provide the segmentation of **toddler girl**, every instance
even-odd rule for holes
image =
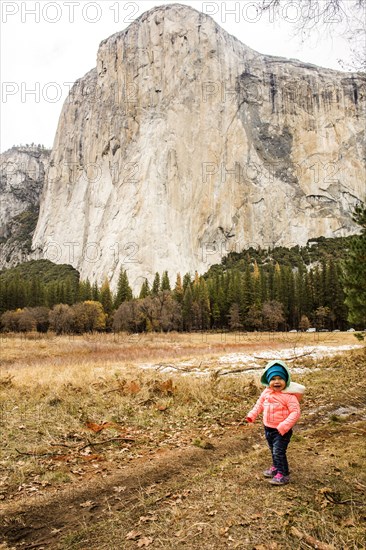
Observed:
[[[260,396],[252,410],[248,414],[246,418],[247,422],[254,422],[257,416],[263,412],[263,419],[265,434],[272,456],[272,466],[263,472],[265,477],[271,478],[270,483],[274,485],[284,485],[290,482],[286,451],[292,435],[292,428],[300,417],[300,409],[299,402],[305,387],[291,382],[290,373],[284,361],[275,360],[268,363],[261,378],[261,384],[267,387]]]

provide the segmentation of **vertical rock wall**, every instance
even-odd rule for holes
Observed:
[[[54,261],[71,264],[81,272],[81,277],[100,281],[107,276],[115,287],[120,268],[124,267],[135,290],[146,276],[150,281],[156,271],[168,270],[173,280],[177,272],[204,271],[230,250],[240,250],[249,245],[263,246],[304,244],[311,237],[346,235],[355,231],[350,214],[352,207],[365,193],[365,77],[323,69],[294,61],[260,55],[229,35],[209,17],[185,6],[174,5],[156,8],[146,13],[126,29],[102,42],[99,48],[96,67],[76,83],[62,111],[54,145],[33,246]]]

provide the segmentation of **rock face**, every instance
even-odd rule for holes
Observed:
[[[45,173],[48,167],[50,151],[43,148],[34,146],[35,147],[14,147],[0,155],[0,268],[8,268],[31,258],[31,242],[38,218],[40,197],[44,185]]]
[[[167,270],[173,281],[177,272],[204,271],[231,250],[241,250],[248,245],[261,246],[304,244],[310,238],[321,236],[343,236],[356,231],[350,212],[354,203],[365,196],[365,76],[328,70],[290,60],[258,54],[224,31],[211,18],[185,6],[168,4],[145,13],[125,30],[100,43],[96,68],[76,82],[62,110],[32,246],[54,261],[71,264],[81,272],[81,277],[101,281],[107,276],[115,288],[120,268],[125,268],[134,289],[139,289],[145,276],[151,281],[155,272]]]

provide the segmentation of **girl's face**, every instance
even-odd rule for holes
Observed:
[[[286,382],[279,376],[275,376],[270,380],[269,387],[274,391],[279,392],[285,389],[286,385]]]

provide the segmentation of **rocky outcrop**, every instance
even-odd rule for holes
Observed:
[[[0,268],[8,268],[31,258],[31,242],[38,218],[40,197],[43,188],[45,177],[45,173],[48,167],[50,151],[38,146],[26,147],[14,147],[0,155]]]
[[[151,280],[156,271],[168,270],[173,280],[177,272],[204,271],[230,250],[241,250],[248,245],[261,246],[304,244],[309,238],[321,236],[343,236],[356,231],[351,219],[351,207],[365,195],[365,76],[328,70],[290,60],[258,54],[224,31],[209,17],[186,6],[166,5],[145,13],[125,30],[100,43],[96,68],[76,82],[63,108],[56,136],[33,244],[45,257],[61,263],[70,263],[81,272],[81,277],[101,281],[107,276],[115,287],[121,266],[126,269],[131,283],[137,290],[145,277]]]

